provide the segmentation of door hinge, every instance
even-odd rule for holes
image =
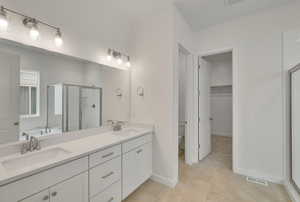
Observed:
[[[199,143],[198,146],[199,150],[201,146]]]
[[[200,124],[200,117],[198,117],[198,121]]]
[[[200,89],[198,89],[198,96],[200,96],[201,92],[200,93]]]

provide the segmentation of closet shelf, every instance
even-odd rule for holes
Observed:
[[[232,85],[214,85],[210,87],[213,88],[221,88],[228,87],[232,88]]]
[[[221,86],[222,85],[218,86],[211,86],[211,94],[231,94],[232,92],[232,85],[225,85]]]

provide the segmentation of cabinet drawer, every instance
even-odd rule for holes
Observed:
[[[104,191],[101,193],[90,199],[90,202],[121,202],[121,182],[119,181],[112,185]]]
[[[127,153],[127,152],[132,150],[144,144],[148,143],[152,141],[152,135],[150,134],[148,135],[147,135],[131,140],[127,142],[123,143],[122,147],[123,151],[123,153]]]
[[[117,145],[117,146],[112,147],[95,153],[90,155],[90,167],[93,167],[102,163],[109,160],[121,155],[121,145]]]
[[[90,197],[94,196],[95,194],[99,193],[112,184],[117,181],[121,179],[121,157],[117,157],[117,158],[111,160],[105,163],[95,167],[91,169],[89,174],[90,188]]]

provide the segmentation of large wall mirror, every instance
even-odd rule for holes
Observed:
[[[298,191],[300,194],[300,65],[299,65],[294,68],[290,70],[290,122],[291,128],[290,126],[291,135],[290,139],[291,163],[290,167],[291,169],[291,178],[293,183],[295,187]]]
[[[130,114],[130,72],[127,70],[122,70],[104,66],[72,57],[50,52],[9,41],[4,40],[0,40],[0,92],[1,96],[0,103],[0,145],[25,139],[23,135],[25,133],[31,136],[41,137],[71,131],[100,127],[109,120],[113,120],[128,121]]]

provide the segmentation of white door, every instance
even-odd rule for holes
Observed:
[[[45,191],[40,192],[32,196],[20,201],[21,202],[49,202],[50,200],[49,194],[49,190],[45,190]]]
[[[198,102],[198,112],[199,120],[198,127],[199,155],[199,160],[201,160],[207,156],[211,151],[211,142],[210,109],[210,76],[211,76],[209,64],[206,60],[200,57],[199,56],[199,60],[198,79],[198,87],[199,91]]]
[[[186,134],[187,116],[187,105],[186,107],[187,101],[187,55],[181,51],[179,49],[179,129],[178,127],[179,136],[183,138]],[[185,145],[181,145],[179,146],[183,146]],[[180,148],[183,149],[185,148]]]
[[[0,93],[1,97],[0,102],[0,144],[18,140],[19,136],[19,95],[19,90],[18,85],[19,87],[20,63],[20,58],[17,56],[11,54],[0,52]]]
[[[50,189],[50,202],[88,202],[88,173],[86,172],[84,173],[79,175],[59,184],[51,188]]]

